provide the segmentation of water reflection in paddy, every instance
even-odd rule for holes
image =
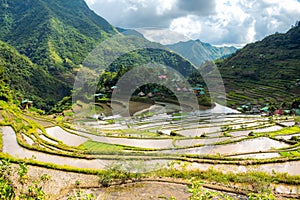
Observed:
[[[35,157],[37,159],[36,160],[44,162],[49,162],[61,165],[66,165],[83,168],[100,168],[98,169],[105,167],[108,163],[107,161],[91,160],[81,159],[77,159],[52,155],[35,151],[29,150],[19,146],[16,140],[16,135],[14,131],[11,127],[3,127],[3,153],[8,153],[13,156],[19,158],[31,158]]]
[[[104,143],[113,144],[117,144],[121,145],[137,147],[146,148],[159,148],[157,149],[164,148],[170,148],[174,147],[172,141],[172,139],[141,139],[125,138],[111,137],[99,136],[86,133],[79,131],[71,131],[73,132],[80,135],[85,138],[88,138],[94,141]],[[62,131],[66,133],[68,133],[68,132],[62,129],[59,131]]]
[[[216,154],[227,155],[239,153],[245,153],[252,152],[265,151],[269,150],[273,148],[279,148],[288,147],[289,145],[285,143],[270,139],[271,138],[264,137],[260,137],[262,138],[258,138],[242,141],[237,143],[222,145],[212,145],[193,148],[188,149],[168,150],[162,152],[173,153],[177,153],[198,154],[212,154],[210,155]]]
[[[253,132],[257,133],[261,132],[261,133],[265,132],[269,132],[281,130],[283,127],[279,126],[275,125],[277,126],[273,126],[265,128],[253,130]]]
[[[228,137],[221,137],[209,138],[195,139],[191,139],[177,140],[175,141],[175,145],[181,147],[186,147],[191,146],[189,147],[196,145],[206,145],[218,143],[218,142],[231,141],[239,140],[245,138],[245,137],[241,136],[243,137],[234,137],[236,138]]]
[[[287,140],[291,139],[293,136],[298,136],[299,138],[300,134],[300,133],[296,134],[286,135],[280,135],[275,137],[279,139],[281,138]]]
[[[83,168],[89,168],[102,169],[108,165],[116,161],[113,160],[94,160],[78,159],[47,154],[39,152],[28,150],[21,147],[17,144],[16,137],[14,130],[10,127],[3,127],[3,152],[8,153],[13,156],[19,158],[32,158],[33,156],[39,161],[46,162],[50,162],[56,164],[62,165],[66,165]],[[213,167],[224,172],[244,172],[249,170],[262,171],[272,173],[272,170],[283,173],[287,172],[292,175],[300,175],[299,165],[300,167],[300,161],[290,162],[269,164],[265,164],[258,166],[247,166],[225,165],[218,165],[193,163],[188,167],[192,169],[197,169],[206,170]],[[144,166],[153,166],[156,164],[163,165],[161,164],[166,164],[169,160],[160,159],[162,160],[145,161]],[[263,138],[259,140],[254,140],[255,142],[260,142],[262,143],[269,138]],[[256,147],[261,145],[258,143]]]
[[[255,154],[249,154],[234,156],[230,156],[230,158],[241,158],[245,159],[248,158],[261,159],[276,158],[281,157],[279,153],[259,153]]]
[[[33,145],[34,141],[29,137],[23,134],[22,137],[25,139],[26,143],[30,144],[28,145]]]
[[[50,139],[43,135],[38,136],[43,140],[53,144],[58,144],[58,142]]]
[[[194,129],[182,130],[178,131],[178,133],[186,137],[191,137],[200,136],[205,133],[205,134],[212,133],[219,131],[221,131],[221,127],[207,127],[205,128],[198,128]]]
[[[107,165],[111,164],[120,159],[116,156],[111,159],[93,159],[95,160],[82,159],[53,155],[31,150],[26,149],[18,145],[16,138],[16,135],[14,131],[11,127],[2,127],[3,137],[2,135],[3,143],[3,153],[7,153],[17,158],[35,158],[35,160],[43,162],[52,163],[60,165],[64,165],[76,167],[81,168],[100,169],[104,169]],[[146,160],[144,164],[149,169],[153,168],[158,165],[166,164],[170,160],[159,159],[157,160]],[[138,159],[137,162],[141,162]]]
[[[189,146],[193,146],[199,144],[212,144],[223,141],[231,139],[228,137],[224,137],[222,138],[211,138],[195,139],[180,140],[176,140],[175,143],[176,146],[184,147]]]
[[[271,174],[272,174],[274,170],[275,172],[280,173],[287,173],[291,175],[300,175],[300,169],[299,171],[300,161],[291,161],[293,162],[275,163],[266,164],[251,166],[243,166],[231,165],[217,164],[219,165],[211,164],[207,164],[193,163],[187,168],[190,169],[194,169],[207,170],[213,168],[217,170],[219,170],[226,173],[231,172],[236,173],[240,173],[250,171],[258,171],[265,172]]]
[[[67,132],[65,131],[61,128],[57,126],[55,127],[47,128],[46,130],[47,134],[54,138],[55,138],[61,141],[65,144],[71,146],[78,146],[83,143],[87,141],[89,139],[82,137],[78,136]]]
[[[283,122],[279,122],[281,125],[286,126],[288,127],[293,126],[295,125],[295,121],[287,121]]]

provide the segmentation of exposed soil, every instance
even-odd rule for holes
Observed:
[[[40,119],[37,119],[27,115],[23,115],[23,117],[33,121],[43,126],[44,127],[49,127],[54,126],[53,123],[52,123],[49,121],[44,120]]]
[[[129,112],[130,116],[132,116],[137,112],[146,109],[150,108],[152,105],[151,103],[147,103],[131,101],[129,102]],[[110,103],[97,103],[96,105],[102,109],[101,113],[103,113],[107,116],[113,115],[110,105]],[[123,103],[124,109],[121,105],[120,108],[120,110],[123,109],[127,110],[128,108],[126,108],[126,104],[125,102],[121,102],[119,103]],[[118,104],[116,103],[113,105],[118,106]]]
[[[47,199],[54,200],[54,199],[61,200],[60,195],[65,191],[64,188],[74,187],[77,180],[80,184],[80,186],[84,186],[97,187],[99,178],[97,176],[93,175],[89,175],[77,173],[67,172],[50,169],[32,166],[28,166],[28,172],[27,174],[29,178],[27,183],[27,187],[35,181],[39,181],[40,177],[46,174],[50,176],[50,180],[47,181],[39,185],[43,187],[44,192],[48,195]],[[14,185],[18,186],[18,188],[21,188],[21,186],[18,182],[18,177],[17,173],[18,169],[18,166],[14,164],[11,171],[12,173],[12,178],[14,182]]]
[[[136,112],[146,109],[150,108],[153,105],[149,103],[136,102],[132,101],[130,101],[129,104],[129,112],[132,117]]]
[[[97,200],[154,200],[169,199],[173,197],[178,200],[182,200],[189,199],[190,193],[188,193],[188,188],[185,180],[167,178],[161,179],[153,179],[145,180],[141,182],[129,183],[121,185],[117,185],[106,188],[101,187],[99,183],[99,177],[95,175],[89,175],[77,173],[67,172],[32,166],[28,166],[28,177],[27,188],[33,181],[37,181],[41,176],[47,174],[52,178],[40,185],[48,196],[47,199],[54,200],[65,200],[69,197],[75,195],[77,191],[81,190],[83,193],[88,194],[93,193]],[[206,184],[202,185],[209,190],[216,191],[222,191],[229,195],[235,199],[247,199],[246,196],[233,194],[236,188],[229,188],[216,184]],[[14,164],[11,171],[14,183],[18,188],[22,188],[20,184],[18,184],[17,165]],[[293,194],[282,194],[277,199],[284,199],[280,197],[281,196],[294,197],[299,198],[299,195]],[[289,193],[288,190],[289,186],[282,187],[278,193],[286,192]],[[78,185],[75,185],[77,181]]]
[[[149,182],[144,182],[142,183],[134,183],[106,188],[98,188],[83,190],[86,194],[92,193],[95,195],[97,200],[132,200],[130,199],[139,200],[154,200],[169,199],[173,197],[180,200],[188,199],[190,195],[187,191],[187,186],[185,185],[173,183]],[[77,192],[74,188],[73,193]]]

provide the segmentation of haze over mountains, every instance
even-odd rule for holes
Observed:
[[[48,110],[58,101],[64,97],[70,95],[74,78],[84,59],[100,42],[124,30],[120,28],[115,28],[104,19],[91,11],[83,0],[12,0],[0,5],[0,41],[0,66],[3,72],[5,81],[15,90],[19,91],[22,97],[32,99],[37,107]],[[262,41],[251,44],[234,54],[237,49],[233,47],[215,47],[199,40],[183,42],[167,46],[177,52],[197,66],[208,60],[213,60],[226,57],[233,53],[233,55],[223,61],[217,63],[223,76],[229,95],[230,104],[248,102],[262,102],[271,100],[284,101],[299,94],[299,90],[295,85],[296,78],[300,78],[299,67],[300,48],[299,44],[300,32],[298,25],[285,34],[276,34],[268,37]],[[137,36],[142,37],[135,32]]]
[[[213,46],[210,44],[202,42],[199,40],[191,40],[189,41],[176,43],[176,44],[167,45],[168,47],[181,55],[186,58],[196,66],[199,66],[208,60],[215,60],[217,59],[226,57],[236,52],[237,49],[234,47],[217,47]]]

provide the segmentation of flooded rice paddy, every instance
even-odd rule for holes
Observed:
[[[162,151],[166,153],[182,154],[186,154],[207,155],[213,155],[217,154],[224,155],[229,155],[245,153],[252,152],[257,152],[271,150],[277,148],[279,148],[288,147],[289,145],[282,142],[279,142],[275,140],[270,139],[270,138],[263,137],[261,138],[257,138],[243,141],[231,144],[219,145],[211,145],[193,148],[188,149],[170,150]]]
[[[108,123],[108,121],[94,120],[87,120],[78,122],[74,127],[78,130],[62,128],[58,126],[50,126],[51,122],[44,123],[46,133],[57,142],[40,133],[40,139],[44,140],[53,145],[57,145],[59,141],[69,146],[76,147],[90,141],[113,145],[120,145],[130,147],[153,150],[149,152],[143,152],[145,157],[150,153],[157,153],[160,155],[174,156],[174,157],[186,154],[197,156],[204,155],[218,156],[237,159],[259,159],[282,158],[277,150],[281,148],[290,148],[289,144],[266,137],[249,138],[249,133],[265,133],[275,131],[279,131],[285,126],[291,126],[295,122],[285,120],[279,121],[277,126],[267,118],[256,115],[243,115],[231,109],[218,105],[211,109],[203,111],[194,111],[187,114],[178,112],[176,115],[169,111],[177,109],[176,106],[155,106],[151,107],[151,115],[145,116],[146,110],[135,115],[129,118],[124,118],[120,115],[110,118],[115,119],[114,123]],[[39,161],[82,168],[102,169],[123,158],[111,155],[109,159],[104,158],[94,159],[73,158],[66,156],[62,156],[30,150],[20,146],[17,142],[16,134],[11,127],[2,127],[3,152],[18,158],[31,158]],[[254,170],[262,171],[272,173],[273,170],[277,172],[287,172],[292,175],[300,175],[299,165],[299,161],[275,163],[253,166],[214,164],[202,164],[193,162],[188,166],[192,169],[197,169],[206,170],[213,167],[224,172],[242,172]],[[143,159],[146,166],[166,165],[173,160],[156,157],[155,159]],[[154,133],[160,132],[161,136],[144,135],[139,138],[139,131],[146,131]],[[27,136],[23,135],[24,140],[30,145],[34,145],[34,140]],[[299,134],[277,136],[277,138],[289,139],[293,136],[299,136]],[[63,152],[54,146],[51,146],[52,151]],[[136,131],[136,134],[132,133],[132,129]],[[119,135],[121,129],[123,135]],[[130,130],[127,135],[126,130]],[[108,131],[111,135],[107,135]]]

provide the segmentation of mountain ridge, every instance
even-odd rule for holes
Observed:
[[[5,72],[5,81],[9,84],[11,89],[18,91],[22,97],[27,98],[34,101],[34,105],[45,110],[50,110],[53,105],[64,97],[70,95],[76,73],[82,62],[98,43],[119,32],[104,19],[93,12],[87,5],[84,0],[12,0],[10,1],[3,1],[0,5],[0,35],[1,55],[0,59],[2,67]]]
[[[104,19],[91,11],[83,0],[70,1],[70,0],[63,1],[59,0],[45,1],[47,0],[15,0],[8,2],[0,12],[2,19],[0,23],[4,30],[0,32],[0,39],[6,42],[17,49],[20,53],[25,55],[31,59],[36,64],[48,67],[54,67],[60,71],[66,68],[72,68],[81,63],[86,55],[94,48],[97,43],[114,34],[118,31]],[[23,36],[26,32],[26,37]]]
[[[177,43],[169,45],[166,45],[167,47],[183,56],[193,63],[195,66],[199,66],[205,62],[205,61],[218,59],[223,58],[230,55],[236,51],[237,49],[234,47],[218,47],[211,45],[212,44],[202,42],[198,39],[196,40],[190,40],[185,42],[181,41]]]

